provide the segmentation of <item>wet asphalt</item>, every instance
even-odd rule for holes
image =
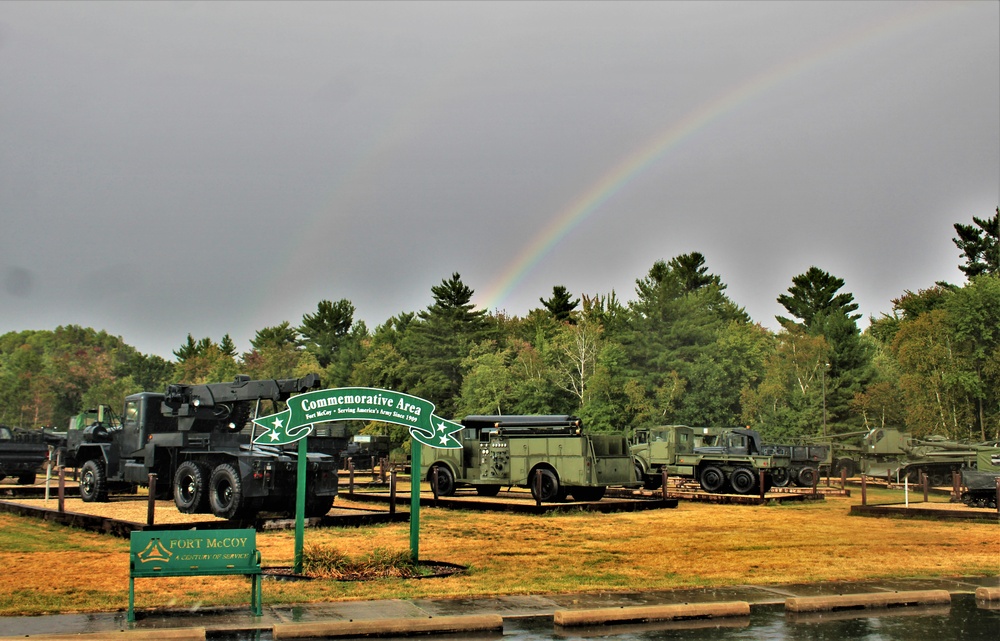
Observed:
[[[125,630],[160,630],[178,628],[204,627],[211,636],[226,636],[239,632],[269,631],[276,624],[377,619],[397,619],[498,614],[505,619],[540,617],[550,617],[558,610],[589,609],[738,601],[746,601],[753,607],[780,605],[788,598],[919,590],[946,590],[952,594],[974,594],[978,587],[1000,587],[1000,576],[891,580],[760,586],[740,586],[644,592],[618,592],[550,595],[519,595],[473,598],[439,598],[350,601],[298,604],[265,604],[262,617],[254,617],[248,608],[183,609],[136,611],[137,622],[127,624],[125,611],[82,614],[67,614],[25,617],[0,617],[0,638],[21,638],[40,635],[113,633]],[[264,582],[264,593],[266,597],[268,581]]]

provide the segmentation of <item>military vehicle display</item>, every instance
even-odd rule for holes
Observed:
[[[0,425],[0,480],[9,477],[17,477],[17,484],[28,485],[35,483],[37,472],[49,457],[49,445],[53,442],[51,437],[48,433],[41,430],[14,428]]]
[[[763,454],[760,435],[756,431],[742,428],[695,428],[679,425],[667,425],[638,430],[630,450],[636,460],[636,474],[648,490],[660,487],[664,470],[670,476],[695,479],[703,490],[710,493],[734,492],[738,494],[749,494],[759,491],[759,472],[764,471],[765,492],[773,483],[773,473],[776,468],[789,475],[790,458]]]
[[[822,469],[830,469],[831,448],[825,445],[787,444],[770,444],[764,443],[761,449],[762,454],[788,459],[788,467],[777,466],[771,470],[771,474],[774,486],[779,487],[786,487],[792,484],[802,487],[811,487],[819,478]]]
[[[251,518],[261,511],[289,513],[295,509],[298,452],[253,443],[254,427],[244,430],[252,413],[256,415],[261,401],[283,402],[291,396],[320,386],[319,377],[313,374],[300,379],[254,380],[239,375],[233,382],[196,385],[169,385],[165,393],[140,392],[126,397],[120,422],[106,407],[74,417],[66,437],[66,464],[80,469],[80,495],[85,502],[107,501],[109,491],[147,485],[150,473],[157,474],[157,495],[173,496],[176,507],[183,513],[208,513],[227,519]],[[329,512],[337,492],[337,466],[334,457],[319,453],[307,454],[307,515],[316,516]]]
[[[481,496],[496,496],[501,488],[515,486],[529,488],[537,501],[547,502],[564,500],[569,496],[578,501],[597,501],[603,498],[608,486],[638,487],[626,437],[621,435],[585,433],[580,418],[567,415],[472,415],[462,420],[463,430],[455,435],[462,444],[462,449],[447,450],[422,446],[420,477],[433,483],[436,478],[436,494],[443,496],[452,496],[457,486],[473,486]]]
[[[824,442],[831,447],[833,463],[832,472],[838,475],[842,469],[850,476],[860,473],[875,476],[890,477],[901,483],[904,479],[914,482],[919,481],[921,473],[927,475],[932,486],[950,485],[953,473],[976,468],[977,452],[983,444],[960,443],[937,436],[930,436],[923,439],[915,439],[908,433],[892,427],[882,427],[864,431],[833,435]],[[837,440],[861,436],[860,446]]]
[[[977,470],[962,469],[962,485],[966,488],[961,497],[962,502],[970,507],[997,508],[997,484],[1000,477],[1000,443],[989,443],[981,446],[977,453]]]

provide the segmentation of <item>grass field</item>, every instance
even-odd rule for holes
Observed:
[[[991,576],[1000,574],[1000,530],[996,523],[850,517],[849,507],[861,501],[856,497],[784,505],[738,506],[682,502],[677,509],[605,514],[573,512],[540,516],[484,513],[421,508],[420,559],[468,565],[469,571],[451,577],[414,580],[390,578],[358,582],[328,580],[264,582],[265,604],[337,600],[643,590],[742,584],[766,584],[908,577]],[[121,610],[127,607],[129,541],[0,513],[0,615]],[[137,608],[198,607],[246,603],[248,578],[137,579]],[[374,550],[408,552],[409,524],[401,523],[368,527],[307,529],[305,545],[333,549],[349,555],[364,555]],[[293,565],[294,532],[258,532],[258,543],[265,567]],[[869,503],[902,502],[901,492],[869,490]]]

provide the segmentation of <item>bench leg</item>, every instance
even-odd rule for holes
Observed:
[[[135,622],[134,609],[134,578],[130,577],[129,586],[129,604],[128,608],[127,621],[131,623]]]
[[[251,575],[252,582],[251,591],[251,605],[252,613],[256,616],[262,616],[262,577],[258,574]]]

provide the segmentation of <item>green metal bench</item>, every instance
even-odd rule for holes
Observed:
[[[262,616],[261,573],[261,554],[256,548],[256,531],[252,529],[233,529],[235,530],[131,531],[129,599],[128,622],[134,622],[134,579],[141,578],[227,575],[246,575],[251,577],[251,611],[256,616]]]

